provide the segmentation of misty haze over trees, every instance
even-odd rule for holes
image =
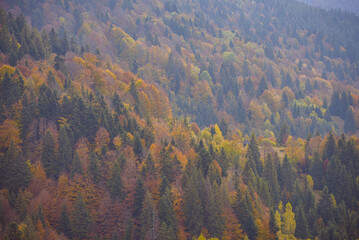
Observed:
[[[44,0],[40,1],[2,0],[0,7],[0,239],[255,239],[359,239],[359,151],[358,147],[359,105],[359,17],[352,13],[335,10],[328,11],[291,0],[187,0],[181,1],[167,0]]]

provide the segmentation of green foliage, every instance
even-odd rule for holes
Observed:
[[[144,198],[143,203],[143,205],[141,217],[141,228],[140,233],[141,239],[154,239],[157,237],[158,225],[158,216],[156,211],[155,208],[152,197],[150,192],[147,191]]]
[[[82,196],[81,192],[78,192],[78,193],[75,200],[72,215],[73,215],[72,224],[72,233],[75,238],[83,239],[87,238],[90,234],[91,230],[91,225],[93,221],[91,216],[86,205]]]
[[[283,238],[358,239],[359,217],[357,212],[359,172],[357,139],[343,136],[337,141],[337,116],[344,120],[344,132],[351,135],[356,129],[355,117],[358,111],[355,83],[358,79],[357,69],[359,52],[355,41],[359,26],[357,16],[337,11],[327,12],[294,2],[289,4],[281,0],[243,2],[225,1],[218,9],[216,1],[160,1],[156,4],[135,0],[97,2],[91,1],[54,1],[49,9],[47,0],[32,4],[25,1],[5,1],[4,6],[16,10],[16,17],[0,9],[0,47],[2,63],[0,70],[0,189],[0,221],[3,231],[0,238],[11,239],[61,238],[52,230],[55,225],[59,233],[73,239],[177,239],[185,237],[203,237],[234,238],[243,230],[249,239],[261,238],[266,231]],[[100,150],[96,133],[101,126],[107,130],[109,140]],[[163,119],[150,116],[157,106],[169,112]],[[247,150],[241,144],[250,132],[257,132],[258,139],[253,133]],[[186,119],[185,127],[176,133],[176,124],[181,117]],[[290,204],[275,208],[280,200],[291,202],[296,210],[295,216]],[[5,119],[12,121],[21,134],[3,124]],[[17,144],[3,144],[4,140],[18,135]],[[284,157],[282,165],[279,160],[291,147],[293,158]],[[101,85],[91,82],[94,75],[102,79]],[[27,27],[28,20],[42,32]],[[262,121],[255,122],[257,113],[263,115]],[[263,162],[260,153],[270,154]],[[303,141],[309,133],[317,136]],[[55,204],[53,209],[47,205],[47,200]],[[287,143],[290,133],[295,140]],[[80,52],[76,42],[83,44]],[[159,144],[172,139],[171,144]],[[86,194],[86,204],[80,192]],[[251,102],[259,107],[253,110]],[[320,139],[330,131],[328,138]]]
[[[303,239],[307,239],[309,236],[309,229],[307,220],[304,213],[303,209],[300,204],[295,215],[296,228],[295,231],[295,237]]]
[[[58,159],[60,169],[64,169],[67,171],[68,171],[73,157],[72,158],[72,153],[71,144],[72,146],[68,132],[71,130],[69,129],[67,129],[63,126],[60,127],[59,136],[59,149],[58,153],[59,161]]]
[[[356,128],[356,123],[354,115],[352,108],[348,108],[347,112],[346,113],[344,125],[344,132],[348,133],[352,133],[355,132]]]
[[[204,217],[204,211],[201,197],[200,192],[201,188],[203,189],[204,180],[201,172],[197,170],[195,166],[191,162],[186,167],[183,180],[184,196],[183,195],[184,201],[184,207],[183,209],[185,217],[185,225],[189,233],[193,236],[198,236],[204,223],[203,215]]]
[[[69,216],[68,215],[67,208],[66,204],[63,204],[61,212],[61,216],[60,217],[57,228],[59,232],[62,232],[66,237],[71,238],[72,238],[72,228]]]
[[[161,228],[163,232],[162,234],[167,233],[169,236],[168,240],[169,239],[175,239],[172,237],[176,236],[177,230],[177,221],[175,212],[173,207],[173,203],[171,191],[168,187],[165,192],[161,198],[159,202],[158,208],[159,210],[159,219],[161,224]],[[161,235],[161,231],[160,229],[159,236]]]
[[[133,208],[133,214],[134,218],[138,218],[141,216],[143,205],[143,200],[145,196],[145,190],[143,186],[143,182],[141,178],[138,178],[137,183],[135,190]]]
[[[16,148],[12,143],[9,148],[3,156],[0,156],[0,188],[5,188],[12,192],[16,192],[21,189],[25,189],[29,184],[31,180],[31,174],[29,166],[25,159],[22,152]]]
[[[119,164],[116,160],[112,168],[111,174],[111,178],[109,182],[109,188],[111,196],[114,199],[122,199],[123,197],[123,191],[122,178],[121,169]]]
[[[88,171],[88,173],[94,183],[97,184],[100,180],[101,176],[100,167],[100,163],[98,159],[97,155],[95,152],[91,151],[89,155],[90,157],[90,161]]]
[[[41,160],[43,164],[46,171],[47,176],[53,178],[57,178],[59,175],[60,168],[57,156],[57,154],[55,151],[55,143],[52,134],[48,131],[44,137],[43,140],[43,145],[41,153]]]

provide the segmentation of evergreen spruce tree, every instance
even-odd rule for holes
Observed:
[[[141,140],[138,134],[136,134],[134,140],[134,145],[133,149],[135,154],[138,156],[142,154],[143,148]]]
[[[255,164],[254,166],[250,166],[255,173],[258,173],[259,176],[261,176],[263,172],[263,164],[260,158],[262,158],[261,157],[258,144],[254,133],[252,133],[252,134],[246,157],[247,157],[247,160],[251,158],[254,162]]]
[[[221,238],[225,227],[225,220],[222,214],[222,204],[221,199],[219,195],[219,188],[216,182],[215,181],[212,186],[207,177],[207,183],[206,183],[208,187],[206,193],[205,215],[207,216],[204,220],[204,224],[211,236],[214,237]]]
[[[258,86],[257,93],[257,95],[258,97],[262,95],[264,91],[268,89],[268,86],[266,80],[265,81],[264,77],[262,77]]]
[[[145,197],[143,201],[143,205],[141,217],[141,228],[140,233],[141,239],[157,239],[159,226],[158,225],[158,217],[152,197],[150,192],[148,190],[145,195]]]
[[[283,180],[283,188],[284,188],[289,192],[293,192],[294,188],[295,176],[295,172],[292,165],[287,156],[286,154],[283,160],[282,169],[282,171],[281,169]]]
[[[158,208],[159,210],[159,219],[161,223],[161,228],[163,223],[166,223],[167,232],[171,230],[174,233],[178,232],[177,231],[177,221],[175,212],[173,206],[172,194],[170,188],[167,188],[164,193],[159,202]]]
[[[8,72],[5,72],[5,74],[2,80],[0,85],[1,101],[1,105],[5,104],[6,106],[10,107],[10,105],[16,101],[16,94],[14,90],[15,87],[13,81],[9,75]]]
[[[323,159],[326,160],[326,159],[331,160],[331,159],[336,151],[337,148],[336,141],[332,132],[329,132],[329,133],[326,144],[325,145],[323,153]]]
[[[91,230],[92,219],[87,207],[80,192],[78,192],[78,193],[75,200],[73,209],[72,230],[73,236],[78,239],[85,239],[89,237]]]
[[[280,188],[278,181],[276,169],[274,165],[274,160],[272,160],[271,155],[268,155],[268,156],[265,162],[264,170],[263,175],[264,179],[268,182],[269,189],[270,195],[271,193],[272,203],[274,203],[276,206],[279,200]]]
[[[345,133],[354,133],[356,129],[356,123],[353,111],[351,107],[349,107],[346,112],[344,125],[344,129],[343,129]]]
[[[313,163],[310,169],[310,175],[312,176],[314,183],[314,189],[317,190],[322,188],[323,186],[323,179],[324,175],[323,170],[323,163],[320,159],[318,151],[314,153],[314,158]]]
[[[118,161],[115,161],[111,171],[111,178],[109,183],[109,187],[112,200],[113,199],[122,199],[123,197],[123,187],[122,182],[120,165],[119,165]]]
[[[97,156],[95,152],[91,151],[89,155],[90,157],[90,161],[88,170],[89,176],[91,176],[92,181],[96,184],[100,181],[101,174],[100,171],[100,164]]]
[[[143,206],[143,200],[145,196],[145,191],[143,186],[143,182],[141,178],[138,178],[137,183],[135,190],[133,208],[133,217],[138,220],[141,215]]]
[[[198,180],[203,179],[201,172],[197,170],[193,163],[189,162],[186,167],[183,179],[184,199],[184,205],[183,212],[184,210],[185,219],[184,223],[187,230],[192,236],[197,236],[199,235],[204,223],[204,213],[202,200],[199,196],[205,196],[200,193],[202,189],[199,187],[203,184]]]
[[[324,222],[324,223],[333,222],[333,208],[334,208],[331,195],[329,193],[327,186],[324,186],[322,194],[322,198],[320,200],[317,208],[319,216],[321,216]]]
[[[309,236],[309,230],[308,223],[303,210],[303,208],[300,203],[297,208],[297,213],[296,211],[295,217],[296,227],[294,236],[298,238],[305,239],[307,239]]]
[[[175,240],[177,239],[176,236],[173,231],[172,228],[168,227],[166,224],[166,222],[162,222],[162,223],[159,230],[158,235],[158,239],[165,240]]]
[[[72,163],[71,176],[75,176],[73,175],[78,174],[82,175],[83,174],[82,169],[82,167],[80,159],[78,154],[77,151],[76,151],[73,156]]]
[[[253,215],[253,211],[250,198],[247,191],[247,193],[244,197],[239,188],[237,188],[234,206],[236,216],[243,229],[250,239],[255,239],[257,235],[257,227],[256,227]]]
[[[59,151],[58,155],[59,159],[58,161],[59,163],[59,167],[61,170],[65,170],[68,171],[72,160],[72,149],[70,140],[67,130],[65,126],[61,126],[60,128],[59,135]]]
[[[67,237],[71,239],[72,237],[72,232],[71,223],[67,212],[67,208],[65,202],[62,206],[62,209],[60,219],[57,227],[58,231],[62,233]]]
[[[47,175],[48,177],[57,178],[59,174],[59,166],[60,168],[57,158],[55,150],[55,143],[52,134],[48,131],[44,137],[43,141],[43,145],[41,153],[41,159]]]
[[[27,164],[22,152],[16,148],[12,143],[3,156],[0,156],[0,188],[8,189],[11,192],[18,192],[21,188],[24,189],[27,187],[31,180],[31,173],[29,165]]]

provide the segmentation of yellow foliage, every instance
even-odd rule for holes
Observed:
[[[59,21],[64,25],[66,22],[65,18],[61,17],[60,16]]]
[[[68,186],[69,180],[67,176],[66,175],[62,175],[59,177],[58,184],[58,192],[61,196],[65,196]]]
[[[120,136],[116,136],[113,140],[113,144],[114,144],[117,150],[121,148],[120,147],[122,146],[122,140]]]
[[[86,64],[86,62],[80,57],[74,57],[73,60],[75,63],[85,66]]]
[[[20,131],[18,125],[15,121],[10,119],[6,119],[2,125],[0,125],[0,148],[8,148],[12,143],[15,147],[19,148],[19,144],[23,142],[22,141],[20,138]]]
[[[256,100],[252,100],[249,105],[249,112],[251,113],[251,117],[257,124],[262,123],[264,119],[264,115],[261,107]]]
[[[135,42],[133,38],[120,28],[115,26],[113,26],[111,30],[111,36],[114,41],[115,41],[116,45],[122,49],[130,48]]]
[[[5,75],[6,71],[10,76],[13,75],[15,72],[15,68],[12,67],[8,65],[4,65],[0,67],[0,79],[2,80]]]
[[[201,138],[205,140],[205,143],[210,143],[212,139],[212,135],[209,128],[204,128],[206,129],[202,130],[201,134]]]
[[[97,131],[95,139],[95,143],[96,147],[95,148],[95,152],[99,154],[101,151],[103,147],[107,147],[108,143],[109,145],[110,139],[109,134],[105,128],[101,127]]]
[[[41,182],[45,182],[47,178],[46,177],[46,173],[43,167],[39,161],[34,164],[30,164],[30,170],[32,174],[33,177],[41,181]]]
[[[175,123],[175,124],[173,127],[172,135],[180,151],[181,150],[183,152],[187,153],[187,152],[190,148],[191,135],[186,127],[179,123]]]
[[[85,61],[90,63],[95,64],[99,62],[99,61],[96,55],[95,55],[91,53],[84,53],[84,55],[83,56]]]
[[[194,102],[201,102],[208,103],[209,100],[210,102],[210,98],[212,95],[212,91],[207,81],[198,81],[191,89],[191,91],[193,96]]]
[[[117,79],[116,75],[112,72],[109,70],[107,69],[104,71],[114,79]]]
[[[128,132],[126,135],[126,137],[131,143],[133,141],[134,137],[131,133]]]

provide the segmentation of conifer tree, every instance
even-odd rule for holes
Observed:
[[[205,226],[208,230],[212,237],[214,237],[221,238],[224,230],[225,225],[225,221],[224,218],[222,214],[222,204],[221,199],[219,195],[219,188],[216,182],[213,183],[213,188],[207,178],[206,186],[207,185],[206,191],[206,198],[205,213],[206,217],[204,219],[204,224]]]
[[[143,186],[143,182],[141,178],[138,178],[137,183],[135,190],[133,208],[133,216],[136,220],[137,219],[141,216],[143,204],[143,200],[145,196],[145,191]]]
[[[90,161],[88,170],[89,176],[91,176],[92,179],[95,184],[97,184],[100,180],[101,175],[100,170],[100,164],[97,156],[95,152],[91,151],[89,155],[90,157]]]
[[[336,141],[332,132],[329,132],[329,133],[326,144],[325,145],[323,153],[323,159],[326,160],[326,159],[331,160],[331,159],[336,151],[337,145],[336,146]]]
[[[268,89],[268,86],[266,80],[265,81],[264,77],[262,77],[258,86],[257,93],[257,95],[258,97],[262,95],[264,91]]]
[[[325,223],[328,223],[329,221],[333,221],[333,212],[332,210],[334,206],[333,205],[332,198],[330,194],[329,193],[327,186],[324,186],[321,200],[319,201],[318,208],[318,213],[322,218]]]
[[[312,176],[314,184],[314,189],[317,190],[322,188],[323,186],[323,179],[324,175],[323,170],[323,163],[320,159],[318,151],[314,153],[314,158],[313,163],[310,169],[310,175]]]
[[[254,166],[250,166],[255,173],[258,173],[259,176],[261,176],[263,171],[263,164],[260,158],[262,158],[261,157],[258,145],[255,134],[253,132],[252,134],[246,157],[247,157],[247,160],[250,159],[254,161]]]
[[[112,200],[113,199],[122,199],[123,197],[123,187],[122,182],[120,165],[119,164],[116,160],[112,168],[111,174],[111,178],[109,184],[110,192]]]
[[[255,239],[257,235],[257,227],[256,227],[253,215],[253,211],[250,198],[247,191],[245,196],[242,195],[241,190],[237,188],[234,206],[235,212],[236,215],[239,222],[243,227],[243,229],[250,239]]]
[[[282,171],[281,169],[283,180],[283,188],[285,188],[288,192],[292,192],[294,189],[295,176],[295,172],[292,165],[287,156],[286,154],[283,160],[282,169]]]
[[[136,134],[134,140],[134,145],[133,149],[135,154],[138,155],[138,156],[142,154],[143,148],[141,140],[138,134]]]
[[[0,188],[5,188],[12,192],[17,192],[20,188],[25,189],[31,181],[31,174],[29,166],[26,161],[21,150],[16,149],[12,142],[10,146],[7,150],[3,156],[0,156]]]
[[[61,126],[60,128],[59,135],[59,154],[58,152],[59,160],[59,166],[62,171],[63,169],[67,171],[69,170],[69,167],[72,160],[72,151],[70,139],[68,135],[68,132],[65,126]]]
[[[72,230],[73,236],[78,239],[85,239],[89,237],[91,230],[92,219],[87,207],[82,196],[81,192],[78,192],[78,193],[75,200],[73,209]]]
[[[177,239],[176,236],[173,231],[172,228],[168,227],[166,223],[167,222],[162,222],[158,233],[158,239],[165,240],[175,240]]]
[[[167,188],[164,193],[159,202],[158,208],[159,210],[159,219],[161,223],[161,229],[163,223],[166,223],[166,230],[176,234],[177,230],[177,221],[175,212],[173,206],[172,194],[170,188]]]
[[[202,199],[199,197],[205,194],[201,195],[200,192],[202,183],[200,182],[203,177],[201,172],[197,170],[193,163],[188,163],[186,167],[183,179],[184,199],[184,209],[183,209],[185,217],[185,225],[188,232],[193,236],[198,236],[203,226],[203,206]]]
[[[346,112],[344,126],[344,132],[348,133],[352,133],[355,132],[356,128],[356,123],[353,111],[351,107],[349,107]]]
[[[48,177],[53,177],[57,178],[59,174],[59,166],[60,168],[57,158],[55,150],[55,143],[52,134],[48,131],[44,137],[43,141],[43,145],[41,153],[41,159]]]
[[[67,212],[67,208],[65,202],[62,206],[61,214],[57,227],[58,231],[61,232],[67,237],[71,239],[72,237],[72,232],[71,223]]]
[[[296,226],[295,233],[295,237],[303,239],[307,239],[309,236],[309,229],[307,220],[304,213],[303,208],[301,204],[299,204],[297,210],[295,217]]]
[[[77,151],[76,150],[73,156],[72,163],[71,176],[75,176],[73,175],[78,174],[82,175],[83,174],[82,169],[82,167],[80,159]]]
[[[277,176],[277,172],[275,167],[274,164],[274,160],[272,160],[271,155],[268,155],[267,160],[266,158],[263,174],[264,179],[268,182],[269,190],[272,199],[274,204],[277,205],[279,198],[280,189]]]
[[[15,85],[13,81],[9,75],[8,72],[5,72],[5,74],[2,80],[0,85],[1,101],[1,105],[5,104],[6,106],[10,107],[11,104],[15,102],[16,98],[15,88],[14,84]]]
[[[140,232],[141,239],[157,239],[159,226],[158,219],[157,211],[156,211],[154,203],[150,192],[148,190],[145,195],[145,197],[143,201],[143,205],[141,217],[141,234]]]

